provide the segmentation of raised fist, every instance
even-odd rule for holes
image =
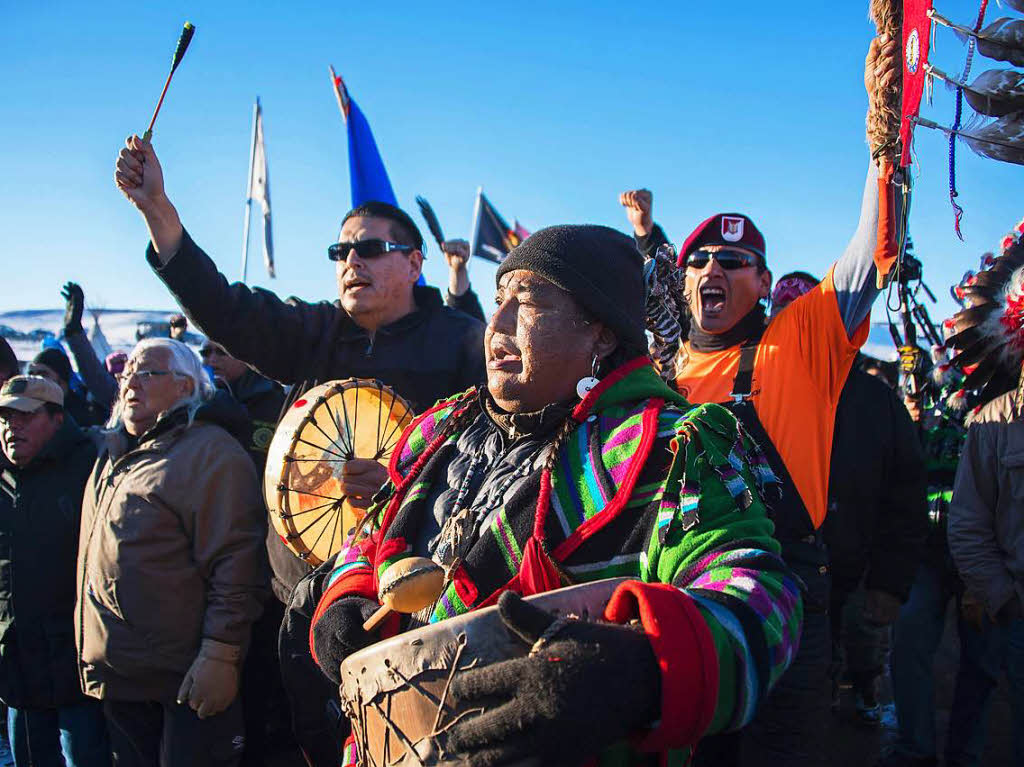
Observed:
[[[653,193],[645,188],[623,192],[619,198],[620,205],[626,208],[627,216],[637,236],[642,237],[649,235],[653,228],[653,218],[652,214],[653,202]]]
[[[164,199],[164,185],[161,167],[151,144],[134,134],[126,139],[125,146],[118,155],[115,170],[115,183],[122,193],[143,213]]]
[[[865,87],[870,100],[873,104],[879,93],[896,85],[899,77],[902,72],[902,62],[899,43],[887,35],[882,35],[872,39],[866,59],[864,77]]]
[[[442,250],[449,269],[456,270],[465,268],[470,257],[470,250],[469,243],[463,239],[452,239],[444,242],[442,246]]]

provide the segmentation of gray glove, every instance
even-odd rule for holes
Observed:
[[[207,638],[203,638],[199,653],[186,674],[177,695],[177,702],[182,705],[187,702],[201,719],[213,716],[227,709],[237,696],[239,688],[239,668],[241,661],[241,647],[220,642]]]

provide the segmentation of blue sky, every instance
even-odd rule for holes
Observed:
[[[5,74],[0,110],[0,310],[58,306],[60,284],[74,278],[94,302],[111,307],[173,307],[173,301],[143,261],[146,233],[139,216],[112,185],[113,162],[125,136],[146,128],[183,21],[193,21],[197,34],[168,94],[154,137],[172,199],[190,232],[233,280],[238,274],[252,103],[258,94],[264,106],[279,279],[265,278],[255,236],[250,282],[309,299],[334,298],[333,268],[324,255],[349,204],[346,138],[326,73],[333,63],[371,123],[400,203],[412,211],[417,193],[430,198],[448,235],[469,237],[475,190],[480,185],[503,214],[532,230],[554,223],[593,222],[628,228],[617,194],[644,185],[655,191],[655,215],[676,242],[714,211],[737,210],[751,214],[766,236],[774,273],[799,268],[821,274],[842,250],[856,222],[867,157],[864,139],[863,57],[872,31],[864,2],[713,3],[659,2],[591,2],[501,3],[94,3],[8,4],[0,67]],[[911,231],[944,315],[953,309],[945,291],[1021,218],[1022,168],[981,159],[961,145],[958,165],[966,244],[955,239],[947,193],[947,147],[941,136],[919,130],[917,180]],[[934,61],[948,73],[962,69],[963,46],[941,29]],[[948,125],[953,111],[951,95],[939,84],[926,116]],[[492,296],[493,266],[476,261],[470,275],[486,302]],[[944,0],[944,15],[969,23],[977,3]],[[427,255],[427,280],[443,285],[445,268],[434,247]],[[977,57],[974,73],[997,65]]]

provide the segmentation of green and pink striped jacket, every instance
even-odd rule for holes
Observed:
[[[609,603],[604,618],[617,622],[640,619],[662,670],[662,716],[650,730],[593,758],[596,765],[629,765],[656,751],[665,765],[685,765],[691,746],[706,734],[743,727],[795,655],[803,616],[799,584],[780,559],[763,498],[776,484],[764,456],[729,412],[716,404],[693,407],[665,385],[645,359],[637,359],[608,375],[571,413],[578,425],[563,447],[553,472],[537,471],[535,494],[517,493],[482,531],[432,612],[432,623],[494,603],[504,589],[530,594],[609,577],[628,577]],[[403,435],[392,458],[387,498],[369,513],[376,531],[350,541],[340,553],[313,622],[336,600],[355,593],[375,599],[379,577],[397,561],[412,554],[419,522],[427,513],[432,484],[448,481],[445,471],[455,454],[459,433],[439,436],[447,419],[473,403],[474,392],[443,401],[416,419]],[[351,748],[346,749],[345,764],[355,763]]]

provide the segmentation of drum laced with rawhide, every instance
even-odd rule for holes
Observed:
[[[505,626],[495,605],[421,627],[378,642],[349,656],[341,664],[340,700],[345,713],[352,722],[354,745],[360,767],[454,767],[465,763],[446,749],[446,733],[451,726],[465,716],[486,713],[451,701],[448,691],[453,679],[464,671],[533,653],[568,622],[575,620],[601,621],[607,602],[626,578],[611,578],[559,589],[529,597],[525,600],[557,617],[555,622],[532,649]]]
[[[354,458],[375,460],[386,466],[401,433],[412,420],[413,411],[405,400],[379,381],[363,379],[348,379],[328,382],[312,388],[295,401],[280,422],[269,447],[264,479],[264,496],[272,523],[290,550],[312,566],[317,566],[337,552],[366,513],[354,506],[342,490],[341,478],[344,464]]]

